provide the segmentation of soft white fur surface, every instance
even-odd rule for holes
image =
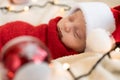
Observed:
[[[92,30],[88,33],[90,34],[87,34],[86,47],[86,51],[98,52],[99,53],[105,53],[109,51],[113,48],[115,42],[109,31],[106,30],[101,28],[97,28]]]
[[[53,60],[53,62],[57,62],[63,65],[64,63],[68,63],[70,64],[70,68],[73,73],[76,77],[80,75],[85,74],[89,71],[99,58],[101,58],[103,54],[100,54],[87,52],[86,53],[74,55],[64,57],[56,59],[57,60]],[[81,79],[78,80],[120,80],[120,59],[115,58],[114,56],[120,56],[120,53],[119,55],[113,54],[112,57],[112,59],[107,58],[109,57],[104,57],[106,58],[99,63],[99,64],[92,73],[88,76],[84,77]],[[74,79],[70,76],[72,75],[67,75],[67,78],[63,80],[72,80]],[[68,74],[70,73],[65,73]]]

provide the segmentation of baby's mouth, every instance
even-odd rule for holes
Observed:
[[[58,27],[57,31],[58,29],[58,35],[60,39],[63,37],[62,33],[59,27]]]

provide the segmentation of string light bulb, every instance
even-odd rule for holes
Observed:
[[[115,52],[118,52],[116,53],[120,52],[120,48],[117,47],[115,50]]]
[[[0,7],[0,10],[4,13],[10,12],[15,13],[19,13],[30,10],[31,9],[34,7],[43,8],[47,6],[49,4],[56,6],[58,6],[63,8],[65,9],[62,9],[63,14],[65,10],[66,11],[67,11],[71,9],[71,6],[64,4],[58,4],[58,0],[51,0],[53,1],[48,1],[44,4],[43,5],[33,4],[26,7],[20,10],[16,10],[12,7],[10,6]],[[33,0],[31,1],[35,1],[37,0]]]
[[[57,0],[53,0],[54,3],[57,4],[60,2]]]
[[[75,80],[77,80],[75,76],[71,70],[70,69],[70,65],[68,63],[64,63],[63,65],[63,69],[68,71],[73,78]]]
[[[7,6],[8,11],[10,11],[14,10],[14,7],[12,6]]]
[[[70,68],[70,65],[68,63],[64,63],[63,65],[63,69],[66,70]]]
[[[27,6],[25,6],[24,9],[24,11],[29,11],[29,7]]]

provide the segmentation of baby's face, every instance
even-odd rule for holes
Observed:
[[[69,16],[64,18],[59,21],[57,27],[58,25],[58,28],[59,36],[61,40],[64,44],[64,45],[68,46],[67,47],[80,52],[84,51],[86,43],[86,29],[84,17],[81,11],[79,10],[75,12]]]

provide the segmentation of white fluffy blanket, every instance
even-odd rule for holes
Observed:
[[[107,56],[103,59],[102,60],[90,74],[81,78],[77,79],[76,80],[120,80],[120,58],[119,60],[120,56],[120,52],[119,54],[117,53],[113,54],[112,53],[112,57],[111,59]],[[87,74],[95,64],[103,55],[104,54],[99,54],[87,52],[85,53],[76,55],[68,56],[60,58],[57,59],[53,61],[54,62],[52,63],[57,62],[63,65],[65,63],[71,64],[70,65],[70,69],[74,76],[77,77],[84,74]],[[62,78],[61,80],[75,80],[70,74],[69,71],[66,70],[64,74],[65,78],[66,79]]]

